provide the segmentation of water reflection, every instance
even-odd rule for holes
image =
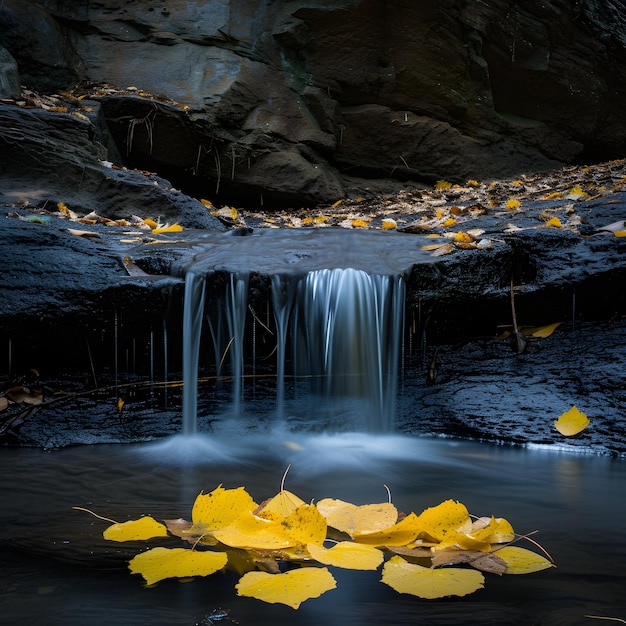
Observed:
[[[626,543],[621,540],[626,509],[622,498],[626,485],[626,464],[616,460],[461,442],[393,436],[382,437],[348,434],[338,436],[298,435],[277,431],[259,437],[175,438],[147,446],[113,446],[83,447],[46,453],[32,450],[2,450],[0,457],[2,509],[0,519],[4,565],[1,576],[4,623],[193,625],[217,605],[231,609],[231,616],[243,625],[394,624],[590,624],[584,614],[626,617]],[[420,510],[450,497],[465,503],[472,514],[506,516],[518,532],[541,531],[535,537],[554,556],[559,568],[523,577],[487,577],[486,589],[464,599],[429,601],[399,595],[379,584],[380,572],[337,572],[338,589],[304,604],[299,611],[235,596],[236,575],[229,573],[186,583],[168,580],[151,589],[143,589],[139,577],[129,575],[125,563],[138,547],[107,543],[100,536],[107,524],[71,507],[79,505],[119,521],[149,513],[161,518],[189,517],[194,497],[222,483],[226,488],[244,485],[258,502],[275,494],[288,463],[287,487],[308,501],[331,497],[362,503],[385,501],[387,484],[395,504],[403,511]],[[201,463],[189,463],[190,454]]]

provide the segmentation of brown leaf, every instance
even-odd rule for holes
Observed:
[[[481,571],[502,575],[505,571],[507,567],[506,562],[495,554],[478,551],[449,549],[445,549],[437,552],[432,560],[433,567],[461,564],[467,564]]]

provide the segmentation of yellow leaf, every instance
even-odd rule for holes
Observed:
[[[331,205],[331,208],[335,208],[339,206],[343,203],[343,199],[340,199]]]
[[[573,407],[561,415],[554,423],[554,425],[561,434],[565,436],[572,436],[577,434],[584,430],[590,423],[586,415],[573,406]]]
[[[293,539],[293,544],[300,547],[304,547],[308,544],[322,545],[327,536],[327,522],[315,505],[303,504],[282,520],[281,524],[286,530],[287,534]]]
[[[121,413],[123,409],[125,403],[122,397],[118,397],[117,400],[117,405],[118,413]]]
[[[155,221],[149,218],[145,218],[144,221],[144,223],[150,227],[152,229],[156,229],[158,225]]]
[[[330,220],[330,217],[323,215],[318,215],[320,216],[315,216],[313,219],[314,223],[319,224],[325,223],[326,222]]]
[[[174,224],[172,225],[167,225],[163,227],[153,229],[152,232],[153,235],[164,233],[177,232],[181,232],[184,228],[178,224]]]
[[[551,227],[555,227],[558,228],[562,226],[561,222],[559,218],[555,216],[552,217],[546,221],[547,226]]]
[[[183,578],[195,576],[207,576],[225,567],[228,560],[227,555],[222,552],[202,551],[180,548],[167,549],[162,547],[158,547],[142,553],[134,557],[129,563],[130,572],[141,574],[149,585],[168,578]]]
[[[299,507],[306,503],[296,495],[286,490],[281,490],[279,493],[266,503],[262,505],[261,512],[270,511],[285,517],[289,515]]]
[[[409,544],[416,539],[420,532],[421,527],[417,516],[413,513],[411,513],[395,525],[376,532],[362,533],[354,533],[354,540],[366,544],[376,546],[401,546]]]
[[[132,520],[122,523],[116,523],[108,527],[103,533],[104,539],[118,542],[146,540],[157,537],[168,537],[167,528],[150,516],[146,516],[136,520]]]
[[[294,609],[298,609],[301,604],[308,599],[315,598],[332,589],[336,588],[336,582],[332,575],[327,568],[308,567],[293,570],[280,574],[270,574],[263,572],[249,572],[240,579],[236,586],[237,591],[240,596],[252,597],[268,603],[278,603],[287,605]]]
[[[467,185],[470,186],[475,187],[479,187],[480,185],[481,184],[477,181],[473,179],[471,179],[467,181]]]
[[[473,241],[471,236],[467,233],[460,231],[454,235],[454,241],[459,242],[471,242]]]
[[[381,223],[383,231],[384,230],[395,230],[397,227],[397,223],[394,219],[388,218],[384,218]]]
[[[540,198],[543,200],[546,200],[559,199],[563,197],[563,194],[560,192],[554,192]]]
[[[571,188],[565,197],[568,199],[573,199],[575,200],[582,199],[590,195],[584,191],[581,186],[578,185]]]
[[[491,518],[479,518],[472,523],[471,536],[478,540],[487,542],[491,544],[498,543],[504,543],[512,541],[515,537],[514,531],[510,523],[505,518],[496,518],[492,516]]]
[[[436,250],[437,249],[449,245],[446,243],[439,243],[437,244],[430,244],[421,246],[420,249],[426,251]]]
[[[506,209],[511,210],[519,208],[521,205],[519,201],[513,198],[511,198],[506,202],[505,207]]]
[[[340,500],[327,498],[317,502],[317,508],[326,519],[329,526],[353,536],[357,532],[365,533],[386,529],[397,522],[398,512],[395,506],[388,502],[377,504],[370,504],[359,506]]]
[[[208,494],[201,493],[197,496],[192,509],[192,518],[193,526],[189,533],[194,534],[205,534],[214,530],[223,528],[229,525],[243,513],[252,511],[258,506],[243,486],[233,489],[225,489],[219,486]]]
[[[473,569],[447,568],[433,569],[410,563],[398,556],[394,556],[384,565],[381,581],[400,593],[405,593],[428,599],[439,598],[449,596],[464,596],[474,592],[484,587],[484,576],[478,571]]]
[[[444,221],[442,225],[445,227],[448,227],[453,225],[457,223],[457,221],[455,218],[449,217]]]
[[[450,189],[452,185],[448,181],[442,180],[438,180],[435,185],[435,189],[440,190],[445,190]]]
[[[494,551],[497,556],[505,561],[507,565],[506,574],[525,574],[537,572],[552,567],[556,566],[544,557],[536,553],[521,547],[512,546],[508,546]]]
[[[375,570],[383,562],[384,558],[383,552],[375,547],[349,541],[340,542],[328,549],[316,544],[307,544],[307,550],[311,557],[320,563],[347,569],[362,570]]]
[[[248,511],[243,513],[228,526],[212,532],[213,537],[223,544],[236,548],[265,550],[280,549],[294,546],[297,541],[288,533],[288,529],[283,524],[285,517],[267,511],[267,517],[260,517]]]
[[[356,220],[352,220],[351,224],[353,228],[367,228],[368,226],[368,222],[363,219],[354,219]]]
[[[546,338],[550,336],[556,329],[562,323],[558,322],[546,326],[529,328],[523,330],[523,335],[539,338]]]
[[[614,231],[614,236],[619,237],[626,237],[626,230],[617,230],[619,231]]]
[[[200,199],[200,202],[207,208],[212,208],[213,206],[212,202],[210,200],[204,199]]]
[[[448,500],[436,506],[426,509],[418,516],[418,520],[421,531],[437,541],[444,541],[450,533],[461,532],[466,532],[471,530],[471,520],[468,512],[465,506],[459,502]]]

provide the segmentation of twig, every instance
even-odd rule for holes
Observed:
[[[101,520],[109,522],[115,524],[120,523],[116,521],[109,518],[104,517],[86,508],[77,506],[73,506],[72,509],[86,512]]]

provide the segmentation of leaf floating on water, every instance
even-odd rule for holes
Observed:
[[[118,542],[146,540],[157,537],[168,537],[167,528],[150,516],[146,516],[136,520],[132,520],[122,523],[117,523],[110,526],[103,532],[104,539]]]
[[[554,425],[561,434],[565,436],[573,436],[581,432],[589,425],[590,421],[586,415],[573,406],[573,407],[561,415],[554,423]]]
[[[192,511],[192,517],[193,527],[191,532],[202,534],[226,527],[244,513],[250,513],[258,506],[243,486],[233,489],[225,489],[219,486],[209,493],[200,493],[195,500]]]
[[[462,503],[452,500],[447,500],[434,507],[427,508],[418,516],[418,520],[421,530],[431,538],[440,541],[445,541],[450,533],[463,532],[470,532],[472,526],[471,519],[466,507]]]
[[[505,574],[528,574],[544,570],[556,566],[544,557],[530,550],[515,546],[508,546],[494,551],[494,554],[506,562],[507,566]]]
[[[398,517],[398,512],[395,506],[388,502],[358,506],[341,500],[327,498],[317,502],[317,508],[326,519],[329,526],[352,536],[356,533],[367,533],[386,529],[394,525]]]
[[[328,550],[320,545],[311,543],[307,545],[307,550],[312,558],[320,563],[337,567],[358,570],[376,570],[383,561],[385,556],[382,551],[375,547],[368,545],[356,543],[349,541],[344,541],[336,544]]]
[[[484,587],[484,576],[478,571],[472,569],[452,568],[433,569],[410,563],[398,556],[394,556],[384,566],[381,581],[400,593],[405,593],[428,599],[442,598],[448,596],[464,596],[474,592]]]
[[[421,531],[421,527],[418,518],[414,513],[411,513],[400,521],[392,526],[375,532],[363,533],[355,533],[354,540],[366,544],[376,546],[404,546],[414,541]]]
[[[149,585],[168,578],[184,578],[196,576],[206,576],[212,574],[226,566],[229,557],[224,552],[201,551],[182,548],[169,548],[157,547],[134,557],[129,563],[130,572],[141,574]]]
[[[237,591],[240,596],[252,597],[268,603],[278,603],[287,605],[294,609],[298,609],[303,602],[309,599],[318,597],[330,590],[336,588],[336,581],[327,568],[317,568],[309,567],[289,571],[282,574],[270,574],[263,572],[249,572],[240,579],[236,586]]]
[[[289,491],[283,489],[275,496],[260,506],[258,512],[271,512],[276,513],[285,517],[289,515],[301,506],[307,504],[296,495]]]

